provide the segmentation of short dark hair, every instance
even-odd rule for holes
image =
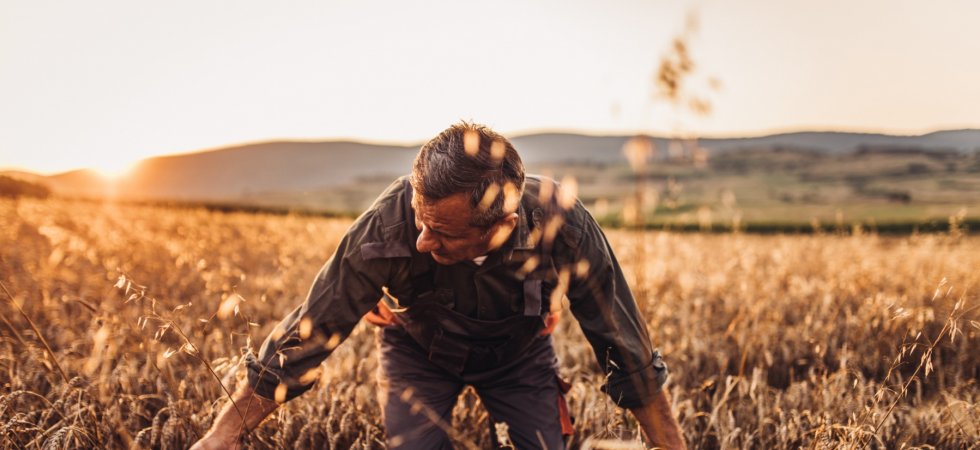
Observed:
[[[518,201],[524,189],[525,173],[523,163],[515,148],[507,139],[485,126],[464,121],[454,124],[422,146],[414,161],[411,182],[413,189],[427,201],[437,201],[458,193],[467,193],[472,207],[476,208],[470,225],[482,228],[488,228],[507,214],[514,211],[505,210],[505,197],[515,194]]]

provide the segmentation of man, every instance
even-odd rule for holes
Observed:
[[[662,386],[668,371],[655,350],[618,264],[602,232],[580,202],[546,178],[525,177],[523,163],[508,140],[482,125],[456,123],[422,147],[414,162],[412,175],[395,181],[349,229],[335,253],[316,278],[305,302],[287,316],[265,342],[258,357],[248,360],[248,384],[238,390],[195,449],[236,447],[240,432],[254,427],[280,404],[312,388],[320,362],[349,334],[362,316],[381,327],[379,342],[379,393],[390,449],[432,449],[453,448],[446,432],[456,400],[464,385],[474,386],[494,424],[506,424],[507,436],[517,448],[564,449],[563,434],[571,433],[555,356],[550,335],[564,296],[609,379],[604,389],[617,404],[632,411],[649,440],[663,448],[684,448],[683,439]]]

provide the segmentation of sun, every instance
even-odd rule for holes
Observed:
[[[108,181],[117,181],[129,175],[135,166],[135,162],[119,161],[112,162],[101,163],[97,166],[92,168],[97,174]]]

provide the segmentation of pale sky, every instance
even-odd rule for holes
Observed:
[[[795,130],[842,130],[915,134],[942,129],[980,127],[980,2],[972,0],[771,0],[733,0],[477,1],[174,1],[92,0],[88,1],[0,0],[0,167],[51,173],[85,166],[115,172],[149,156],[275,139],[315,140],[345,138],[387,142],[420,143],[459,119],[473,119],[510,135],[542,130],[563,130],[596,134],[637,132],[743,136]],[[694,10],[701,26],[690,43],[699,70],[693,80],[696,91],[711,98],[715,110],[706,118],[691,117],[653,98],[653,77],[658,61]],[[722,81],[718,92],[707,88],[709,76]]]

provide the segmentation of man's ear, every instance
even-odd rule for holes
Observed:
[[[490,250],[500,247],[509,238],[511,234],[516,228],[517,222],[519,217],[517,213],[510,213],[497,221],[491,231],[489,246]]]
[[[516,227],[519,216],[515,211],[505,216],[500,220],[500,224],[512,229]]]

